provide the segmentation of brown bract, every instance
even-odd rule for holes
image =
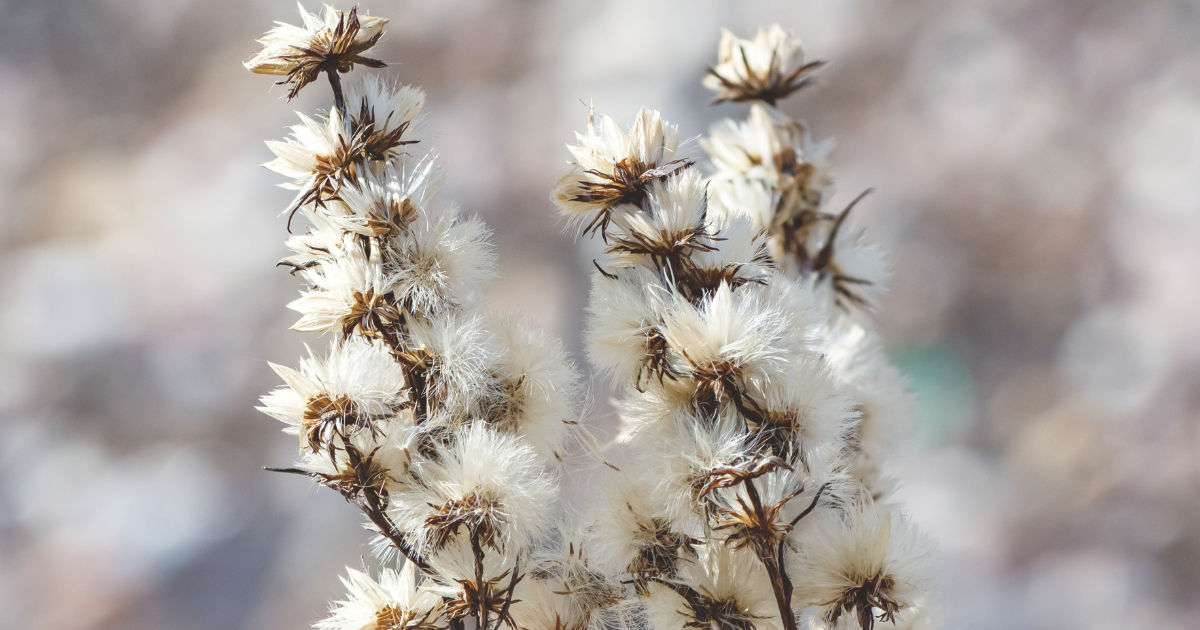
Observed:
[[[376,614],[374,630],[432,630],[437,627],[430,615],[423,615],[413,611],[389,605],[380,608]]]
[[[474,614],[481,630],[488,630],[487,618],[495,614],[497,620],[494,630],[507,623],[511,628],[517,628],[509,612],[510,604],[521,601],[512,598],[516,587],[523,577],[517,570],[509,570],[493,579],[466,580],[462,579],[454,580],[462,587],[459,596],[446,602],[446,613],[449,620],[458,621]],[[511,573],[512,577],[506,586],[500,585]]]
[[[894,582],[891,577],[880,573],[863,580],[859,585],[845,589],[839,599],[821,605],[825,606],[833,605],[825,615],[830,624],[835,623],[843,613],[848,614],[854,612],[862,630],[872,630],[876,620],[894,623],[896,613],[902,608],[902,604],[890,598],[890,592],[894,587]],[[880,610],[876,618],[875,609]]]
[[[322,394],[309,400],[305,407],[303,415],[303,427],[309,448],[314,454],[327,446],[332,455],[337,446],[334,440],[335,436],[344,443],[349,434],[370,424],[369,419],[357,412],[357,407],[351,399],[345,396],[332,398],[327,394]]]
[[[369,288],[366,292],[357,292],[353,293],[354,303],[350,308],[350,313],[343,319],[341,334],[348,338],[357,329],[364,337],[380,337],[384,333],[402,324],[404,315],[402,309],[396,304],[393,293],[380,294]]]
[[[700,590],[684,587],[675,589],[684,599],[688,609],[687,613],[690,618],[683,626],[690,628],[697,628],[707,630],[751,630],[755,629],[754,618],[744,612],[738,602],[732,599],[718,599],[701,589]]]
[[[361,136],[361,148],[362,158],[380,161],[389,159],[396,148],[404,145],[415,144],[418,140],[402,140],[403,135],[410,125],[410,121],[405,121],[394,128],[390,128],[389,124],[394,113],[390,113],[383,121],[376,121],[374,109],[365,97],[360,102],[359,112],[350,114],[351,128],[355,137]]]
[[[648,580],[670,580],[676,577],[679,563],[683,554],[692,554],[692,545],[701,541],[673,531],[665,520],[658,518],[652,518],[645,522],[639,522],[639,548],[627,567],[627,572],[632,576],[635,589],[639,594],[646,595]]]
[[[314,154],[311,175],[289,207],[284,212],[291,213],[309,202],[322,207],[327,200],[336,199],[343,186],[355,180],[363,167],[370,161],[383,161],[389,159],[395,148],[419,142],[415,140],[402,140],[401,137],[410,124],[406,122],[389,131],[386,122],[377,125],[372,111],[365,104],[358,116],[350,117],[348,133],[335,129],[337,137],[333,144],[333,150],[326,154]],[[336,127],[341,117],[332,112],[329,124]]]
[[[425,526],[431,535],[431,546],[435,551],[443,548],[456,536],[461,528],[465,527],[472,537],[476,537],[479,543],[500,552],[500,546],[497,540],[498,530],[504,523],[497,504],[491,499],[476,493],[472,493],[460,499],[452,500],[442,505],[431,505],[435,510],[434,514],[426,518]]]
[[[388,477],[387,470],[375,460],[376,450],[364,455],[353,445],[346,445],[347,462],[339,467],[338,471],[332,474],[316,473],[312,475],[325,486],[335,490],[348,499],[361,501],[363,496],[369,494],[379,500],[386,500],[387,494],[385,484]]]

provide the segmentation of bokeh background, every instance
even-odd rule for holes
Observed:
[[[907,370],[920,399],[920,427],[895,466],[913,517],[940,540],[944,558],[942,596],[948,628],[1195,629],[1200,602],[1200,2],[1181,0],[793,0],[773,2],[379,1],[362,6],[393,21],[380,49],[390,76],[428,89],[427,138],[449,172],[446,194],[495,228],[503,275],[489,293],[494,308],[524,313],[563,337],[581,364],[580,323],[595,246],[566,237],[546,196],[569,158],[563,145],[585,124],[586,102],[628,124],[638,106],[658,107],[691,138],[721,116],[743,116],[743,106],[710,107],[699,80],[713,58],[721,25],[744,35],[776,20],[803,37],[810,55],[830,59],[819,83],[784,105],[820,137],[835,136],[839,203],[868,185],[878,188],[857,217],[890,251],[896,275],[880,321],[894,359]],[[338,497],[298,478],[264,473],[259,465],[288,463],[295,444],[253,406],[277,381],[265,362],[295,363],[305,338],[288,330],[297,282],[274,264],[283,254],[284,221],[275,215],[291,197],[260,164],[271,156],[261,140],[280,137],[299,111],[327,107],[327,87],[318,83],[289,105],[282,90],[239,65],[274,19],[297,20],[288,0],[2,0],[0,18],[0,629],[307,628],[342,591],[336,576],[367,552],[359,515]],[[596,389],[593,419],[600,440],[613,435],[606,391]]]

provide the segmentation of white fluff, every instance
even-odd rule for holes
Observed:
[[[442,601],[438,595],[419,583],[417,568],[410,563],[405,563],[401,570],[383,569],[377,582],[365,573],[347,567],[347,576],[340,579],[347,590],[347,599],[338,601],[331,605],[329,617],[313,625],[319,630],[376,630],[380,627],[388,628],[417,626],[432,622],[440,612]]]
[[[603,204],[573,200],[576,196],[588,192],[585,183],[604,184],[607,180],[587,171],[596,171],[606,174],[613,174],[617,164],[623,160],[635,160],[650,168],[656,168],[676,159],[678,144],[678,127],[664,121],[658,111],[642,108],[638,113],[628,134],[612,118],[602,115],[597,118],[589,112],[587,133],[577,135],[577,145],[567,145],[574,158],[572,170],[558,182],[551,197],[564,215],[580,218],[583,213],[603,208]]]
[[[651,626],[657,630],[683,630],[696,627],[711,628],[740,627],[743,623],[759,630],[778,630],[782,628],[772,589],[757,557],[749,550],[737,550],[719,543],[698,546],[698,558],[684,565],[680,571],[680,582],[696,590],[707,605],[720,608],[723,614],[716,620],[698,615],[685,599],[668,587],[658,584],[653,585],[646,606]]]
[[[497,533],[504,549],[520,550],[548,529],[557,489],[556,481],[546,472],[544,463],[528,445],[518,438],[487,429],[482,423],[474,423],[458,432],[450,445],[438,446],[435,458],[414,462],[411,468],[413,480],[405,488],[391,495],[390,515],[400,527],[419,536],[417,543],[420,548],[430,551],[433,537],[437,534],[428,523],[438,510],[454,501],[461,501],[472,495],[482,498],[490,505],[485,516],[497,526]],[[465,539],[467,530],[463,528],[456,538]]]
[[[877,576],[883,576],[889,585],[882,594],[902,608],[913,604],[930,585],[933,562],[933,545],[926,535],[921,532],[904,516],[868,501],[848,509],[844,516],[830,509],[813,515],[794,543],[798,552],[790,556],[789,571],[794,584],[797,604],[820,606],[827,615],[847,590],[857,588]]]
[[[493,395],[496,384],[488,370],[489,363],[496,350],[491,342],[485,319],[481,315],[469,316],[464,314],[450,316],[429,321],[413,323],[406,340],[409,347],[425,352],[432,356],[432,364],[426,372],[426,393],[431,411],[445,411],[453,420],[461,421],[471,414],[481,411],[488,397]]]
[[[287,384],[262,397],[259,410],[287,424],[286,433],[301,436],[301,449],[309,447],[303,430],[312,421],[305,418],[310,402],[322,396],[332,399],[349,398],[356,413],[375,419],[392,418],[403,405],[407,394],[403,371],[381,344],[360,339],[351,339],[332,344],[329,355],[323,358],[310,351],[310,357],[301,360],[299,371],[275,364],[270,365]]]
[[[569,422],[577,421],[577,403],[580,392],[579,380],[573,365],[567,360],[562,343],[536,328],[532,323],[510,316],[492,319],[493,340],[498,351],[490,367],[497,381],[496,395],[489,412],[498,426],[523,438],[547,461],[561,460]]]

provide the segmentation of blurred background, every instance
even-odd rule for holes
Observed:
[[[422,137],[437,148],[448,173],[447,195],[495,228],[503,275],[489,293],[493,308],[523,312],[564,338],[581,364],[580,323],[595,246],[566,237],[547,196],[569,157],[564,145],[586,123],[586,102],[628,124],[639,106],[658,107],[691,138],[721,116],[743,117],[744,106],[711,107],[700,82],[723,25],[744,36],[776,20],[803,38],[810,56],[830,59],[817,84],[783,106],[821,137],[836,136],[837,205],[869,185],[878,189],[856,216],[890,251],[896,275],[880,321],[894,359],[908,372],[920,400],[920,424],[911,448],[896,457],[902,501],[941,543],[946,626],[985,629],[1196,628],[1200,597],[1200,2],[1180,0],[849,0],[614,2],[513,0],[416,2],[380,0],[361,8],[392,19],[380,51],[391,78],[424,86],[430,97]],[[282,137],[295,114],[329,106],[326,85],[316,83],[289,105],[282,89],[240,67],[272,20],[298,21],[289,0],[0,0],[0,504],[0,629],[307,628],[342,591],[336,576],[367,552],[359,514],[332,493],[258,467],[290,462],[295,443],[252,407],[277,381],[266,361],[295,364],[306,338],[287,330],[298,282],[273,264],[283,255],[284,221],[276,215],[292,197],[261,164],[271,157],[261,140]],[[601,440],[613,435],[607,392],[597,387],[594,424]]]

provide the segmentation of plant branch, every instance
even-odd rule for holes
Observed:
[[[477,625],[478,630],[488,630],[488,612],[490,596],[490,584],[484,584],[483,565],[484,554],[479,539],[477,528],[472,528],[470,532],[471,546],[474,558],[475,580],[478,598]]]
[[[335,105],[339,113],[344,119],[346,112],[345,102],[339,74],[337,68],[331,68],[326,71],[333,93]]]
[[[793,585],[787,572],[784,560],[786,547],[786,539],[778,542],[777,557],[777,561],[780,571],[785,597],[790,603],[793,593]],[[792,520],[789,525],[793,527],[801,520],[813,511],[816,507],[822,495],[827,488],[829,484],[825,483],[819,488],[810,505]]]
[[[781,558],[778,558],[769,545],[768,532],[760,531],[754,538],[754,547],[769,576],[784,630],[798,630],[797,621],[791,606],[790,580],[783,576]],[[746,478],[743,483],[755,514],[760,529],[769,529],[773,524],[766,521],[769,517],[763,506],[757,490],[751,478]]]
[[[518,551],[515,562],[511,579],[505,596],[505,600],[500,611],[496,626],[496,630],[500,629],[501,625],[507,621],[514,629],[518,626],[509,618],[509,610],[512,603],[516,585],[520,580],[520,555]]]

